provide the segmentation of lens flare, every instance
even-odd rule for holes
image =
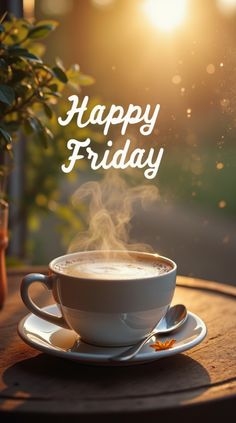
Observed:
[[[143,3],[144,10],[147,15],[154,26],[162,30],[166,31],[170,31],[176,28],[181,25],[184,20],[186,16],[187,8],[187,0],[146,0],[144,4]]]

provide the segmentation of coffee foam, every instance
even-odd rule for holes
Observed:
[[[117,280],[138,279],[151,277],[161,275],[169,272],[173,268],[170,264],[161,260],[147,260],[136,258],[115,258],[109,259],[100,257],[98,258],[78,258],[74,260],[69,260],[59,263],[54,266],[55,270],[62,274],[82,278],[88,278],[106,280]]]

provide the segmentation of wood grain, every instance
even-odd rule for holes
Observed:
[[[0,314],[0,373],[0,409],[5,419],[23,416],[25,421],[39,415],[57,416],[57,421],[64,421],[66,415],[82,417],[82,421],[92,421],[94,416],[102,417],[104,421],[116,421],[119,417],[124,419],[137,414],[153,417],[174,416],[191,417],[192,421],[208,414],[220,416],[231,412],[236,396],[236,330],[235,326],[236,316],[235,300],[236,296],[236,288],[202,280],[183,277],[179,277],[174,302],[184,302],[188,309],[197,314],[207,323],[208,335],[202,343],[188,352],[147,364],[120,368],[87,366],[42,354],[22,342],[16,332],[17,323],[27,312],[19,296],[19,287],[22,276],[30,271],[42,271],[47,269],[23,269],[19,271],[9,272],[8,280],[9,292],[6,304]],[[48,294],[39,284],[34,287],[34,296],[40,307],[51,302]]]

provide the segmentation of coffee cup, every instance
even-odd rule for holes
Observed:
[[[24,277],[21,284],[21,297],[26,306],[32,313],[49,322],[65,328],[74,330],[84,342],[100,346],[122,346],[131,345],[141,340],[156,326],[167,311],[172,300],[175,288],[177,266],[171,259],[154,254],[141,252],[105,251],[89,251],[64,255],[51,261],[49,265],[49,275],[34,273]],[[40,282],[52,291],[55,300],[61,312],[61,316],[55,316],[40,308],[34,303],[29,294],[29,287],[35,282]]]

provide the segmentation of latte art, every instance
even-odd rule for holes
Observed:
[[[136,258],[134,259],[124,258],[104,259],[106,258],[88,259],[77,261],[69,261],[59,263],[55,266],[55,270],[66,275],[82,278],[86,278],[99,279],[116,280],[138,279],[151,277],[161,275],[170,271],[172,268],[170,264],[164,261],[153,260],[153,261]]]

